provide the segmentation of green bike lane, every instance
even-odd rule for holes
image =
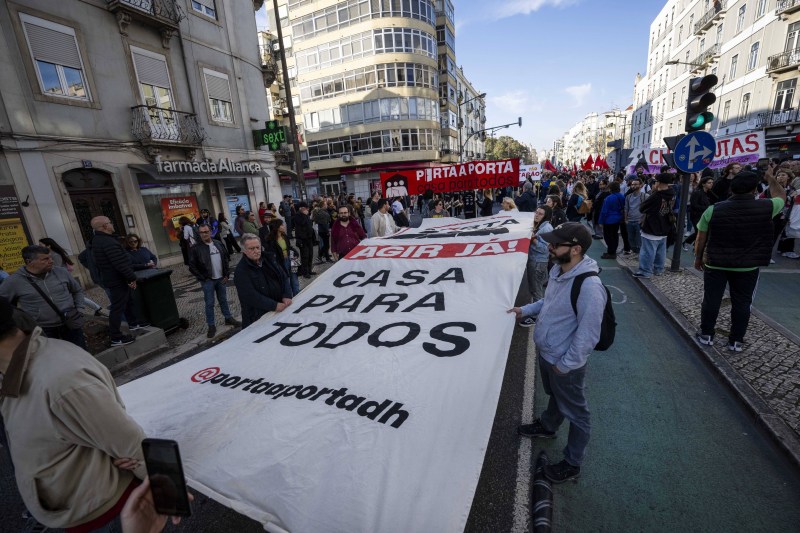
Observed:
[[[612,261],[601,260],[602,278],[612,292],[618,324],[615,344],[609,351],[591,354],[587,379],[587,395],[592,417],[592,437],[580,480],[554,486],[554,531],[672,531],[678,528],[689,531],[796,531],[800,520],[800,472],[758,427],[730,390],[719,379],[632,278]],[[534,456],[543,448],[553,462],[560,461],[569,429],[566,421],[555,440],[536,440]],[[543,409],[548,401],[537,375],[535,413]],[[589,254],[598,258],[602,247],[594,245]]]

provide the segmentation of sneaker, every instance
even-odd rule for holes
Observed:
[[[528,328],[533,326],[536,322],[536,318],[532,317],[526,317],[522,319],[517,323],[518,326]]]
[[[713,344],[713,336],[700,333],[699,332],[696,336],[697,341],[704,345],[712,346]]]
[[[650,279],[651,276],[643,272],[639,271],[636,272],[632,275],[637,278]]]
[[[127,345],[132,343],[135,341],[135,337],[128,335],[124,335],[120,337],[111,340],[111,346],[113,347]]]
[[[99,317],[99,316],[103,316],[102,309],[101,307],[100,309],[98,309],[94,312],[94,316]]]
[[[551,431],[547,431],[543,426],[540,420],[536,419],[532,424],[523,425],[518,427],[518,434],[522,436],[534,438],[540,438],[553,439],[556,437],[556,433]]]
[[[732,341],[734,342],[729,342],[728,346],[728,350],[732,352],[742,352],[743,350],[743,343],[736,341]]]
[[[632,251],[630,250],[625,250],[624,252],[623,250],[623,255],[628,256],[632,254]]]
[[[684,252],[688,252],[689,250],[689,245],[685,243],[684,243],[682,247],[682,248]]]
[[[142,322],[135,325],[129,325],[129,331],[135,331],[150,327],[151,327],[151,324],[144,322]]]
[[[654,273],[655,276],[660,276],[664,275],[664,271],[657,271],[655,272]]]
[[[545,465],[543,469],[543,474],[551,483],[558,484],[565,482],[569,480],[576,479],[580,476],[580,467],[572,465],[565,460],[562,461],[554,465]]]
[[[775,260],[774,259],[770,259],[770,264],[775,264]]]
[[[793,252],[787,252],[783,254],[785,258],[796,259],[800,258],[800,254],[796,254],[798,253],[791,251]]]
[[[207,334],[207,338],[214,338],[216,335],[216,326],[209,326],[208,329]]]
[[[242,325],[242,323],[234,318],[232,316],[231,318],[227,318],[225,319],[225,323],[226,325],[237,326],[237,327]]]

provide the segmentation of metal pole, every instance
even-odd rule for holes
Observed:
[[[677,223],[676,236],[673,246],[673,253],[670,271],[677,272],[681,271],[681,257],[683,238],[687,208],[687,204],[689,199],[689,194],[690,174],[682,172],[680,172],[681,180],[681,191],[680,206]]]
[[[294,149],[294,160],[297,184],[299,189],[300,199],[304,201],[307,200],[306,186],[304,177],[304,173],[300,151],[300,143],[291,92],[291,86],[283,41],[282,29],[281,27],[277,0],[273,0],[273,5],[278,38],[284,86],[289,114],[290,134],[292,136]]]
[[[458,158],[459,163],[463,163],[463,158],[462,137],[462,126],[461,109],[462,103],[457,103],[457,112],[458,110],[457,118],[458,136],[459,156],[459,160]]]

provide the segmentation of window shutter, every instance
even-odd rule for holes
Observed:
[[[209,98],[232,102],[230,85],[227,76],[211,71],[203,69]]]
[[[203,5],[208,8],[215,10],[215,0],[194,0],[198,3]]]
[[[170,80],[166,61],[162,59],[158,59],[134,52],[132,54],[139,82],[142,83],[168,89],[170,88]]]
[[[76,40],[74,35],[38,25],[26,20],[24,24],[25,29],[34,59],[80,70],[82,66]]]

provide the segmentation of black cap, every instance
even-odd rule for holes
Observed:
[[[578,222],[566,222],[556,227],[553,231],[536,235],[537,237],[551,244],[576,244],[581,246],[584,253],[588,250],[592,243],[592,237],[588,228],[584,225]]]
[[[730,191],[734,194],[744,194],[749,193],[755,190],[761,180],[757,173],[747,171],[742,171],[735,175],[730,184]]]

